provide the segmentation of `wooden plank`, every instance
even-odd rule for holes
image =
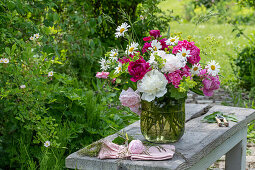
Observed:
[[[189,168],[193,165],[200,161],[200,160],[211,152],[225,141],[247,125],[251,121],[255,119],[255,109],[249,109],[233,107],[219,106],[215,106],[210,109],[208,113],[202,116],[192,120],[186,123],[186,131],[183,137],[180,141],[175,144],[176,148],[183,154],[187,161],[181,164],[177,169],[185,169]],[[238,123],[234,122],[229,122],[229,127],[220,127],[215,123],[211,124],[207,123],[202,123],[201,121],[203,117],[212,113],[216,111],[220,111],[226,114],[234,113],[237,118],[239,122]]]
[[[82,157],[74,153],[66,158],[66,167],[71,168],[76,168],[81,169],[83,168],[96,170],[99,169],[120,169],[118,168],[127,169],[139,169],[143,170],[152,169],[185,169],[189,168],[211,152],[225,141],[231,136],[237,132],[241,129],[246,126],[246,124],[255,118],[255,111],[252,109],[237,108],[221,106],[216,106],[212,107],[206,115],[210,114],[215,111],[221,111],[226,114],[233,113],[238,117],[239,123],[230,122],[230,127],[219,127],[215,124],[201,123],[201,119],[205,116],[197,117],[202,114],[208,109],[208,105],[201,106],[191,105],[186,105],[186,128],[184,136],[178,142],[173,144],[176,146],[176,153],[172,160],[158,161],[141,161],[119,160],[100,160],[96,158]],[[145,140],[140,132],[139,121],[123,129],[128,133],[136,138],[141,140]],[[116,134],[109,136],[106,138],[109,140],[115,139],[116,135]]]

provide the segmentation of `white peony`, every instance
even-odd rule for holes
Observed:
[[[181,60],[180,59],[180,58],[172,54],[167,54],[160,56],[166,61],[163,63],[164,65],[161,70],[162,72],[167,73],[171,73],[175,71],[180,69],[181,68],[185,66]]]
[[[145,100],[149,102],[150,102],[156,98],[154,97],[161,97],[167,93],[166,84],[167,86],[168,82],[164,75],[157,70],[154,69],[146,73],[142,80],[139,80],[137,86],[137,90],[140,92],[142,92],[142,96],[141,99]]]

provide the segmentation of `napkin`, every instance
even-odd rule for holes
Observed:
[[[103,141],[101,149],[98,155],[98,158],[101,159],[116,159],[120,158],[122,159],[141,160],[164,160],[171,159],[173,156],[175,152],[175,146],[171,145],[163,144],[165,145],[151,146],[145,146],[145,150],[142,153],[138,154],[131,154],[128,149],[128,147],[126,147],[123,145],[118,145],[111,142],[107,140],[106,140],[104,141]]]

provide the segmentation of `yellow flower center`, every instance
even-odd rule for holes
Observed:
[[[185,57],[186,55],[186,53],[182,53],[182,56]]]
[[[198,67],[194,67],[194,69],[192,70],[197,71],[198,69]]]
[[[156,51],[157,51],[157,47],[155,46],[153,46],[153,50]]]
[[[169,40],[172,42],[173,42],[176,40],[174,39]]]
[[[125,28],[121,28],[120,30],[120,34],[121,33],[125,31]]]
[[[135,47],[131,47],[129,50],[129,52],[133,52],[134,48]]]
[[[214,70],[215,70],[216,67],[213,65],[211,65],[211,69]]]
[[[117,53],[114,53],[114,56],[117,56]]]
[[[120,68],[119,66],[118,71],[121,71],[121,67]]]

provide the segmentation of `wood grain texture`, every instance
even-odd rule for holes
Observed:
[[[98,158],[86,157],[79,156],[76,152],[70,155],[66,159],[66,167],[76,169],[100,170],[103,169],[107,170],[118,169],[135,169],[144,170],[157,169],[161,170],[166,169],[179,169],[181,170],[190,168],[193,165],[199,162],[203,158],[219,146],[231,136],[243,128],[251,121],[255,119],[255,110],[251,109],[238,108],[234,107],[218,106],[211,107],[207,105],[186,104],[186,117],[185,132],[182,138],[178,142],[174,143],[176,149],[176,153],[172,160],[158,161],[141,161],[119,160],[110,159],[108,160],[99,160]],[[239,123],[229,122],[229,127],[218,127],[216,123],[211,124],[207,123],[202,123],[201,121],[203,117],[212,113],[216,111],[220,111],[226,114],[234,113],[238,119]],[[145,140],[141,133],[140,128],[140,122],[138,121],[123,129],[129,134],[133,136],[138,139]],[[104,138],[108,140],[113,140],[117,135],[115,134]]]

